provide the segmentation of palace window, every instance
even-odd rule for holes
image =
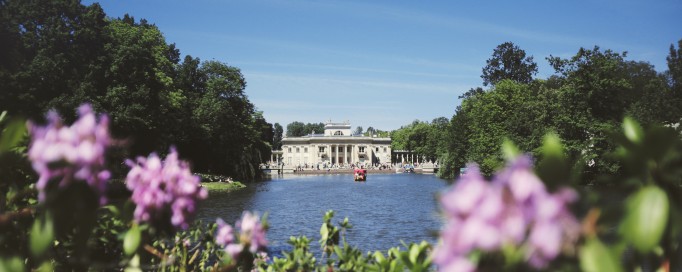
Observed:
[[[308,153],[308,149],[306,146],[304,149],[304,153]]]
[[[352,151],[352,147],[348,146],[350,147],[347,147],[347,152],[351,152]]]
[[[325,151],[325,147],[320,146],[319,148],[319,152],[322,153],[326,152]]]
[[[365,147],[361,146],[360,148],[359,146],[359,151],[360,153],[364,153],[365,151]]]
[[[297,147],[296,149],[296,153],[299,153],[300,152],[300,148]]]
[[[376,151],[377,152],[379,152],[379,148],[377,146]]]
[[[343,135],[343,132],[341,131],[337,131],[333,134],[336,135]]]
[[[384,146],[384,151],[382,152],[386,153],[387,152],[387,148],[385,147]]]
[[[288,149],[288,153],[291,153],[292,152],[292,148],[290,146]]]

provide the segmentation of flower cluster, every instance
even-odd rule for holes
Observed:
[[[78,110],[80,118],[70,126],[65,126],[60,116],[54,111],[50,111],[47,116],[48,124],[42,127],[30,122],[28,126],[31,136],[31,143],[28,155],[34,169],[39,175],[37,186],[41,203],[45,201],[47,186],[52,179],[60,179],[59,186],[63,187],[68,185],[75,180],[85,181],[100,197],[100,204],[106,203],[105,192],[107,181],[110,177],[110,172],[104,168],[105,164],[105,152],[111,143],[108,127],[109,121],[107,115],[101,115],[98,120],[90,105],[86,104],[80,106]]]
[[[189,226],[189,222],[196,209],[196,200],[205,199],[208,194],[205,188],[200,187],[200,177],[192,175],[187,162],[179,160],[177,151],[172,147],[164,162],[153,152],[148,158],[138,157],[136,162],[129,160],[125,161],[131,168],[126,178],[126,185],[132,192],[132,199],[136,206],[133,217],[139,222],[145,221],[150,222],[160,220],[170,212],[170,221],[173,226],[185,229]]]
[[[490,182],[484,179],[475,165],[469,166],[467,172],[440,200],[448,222],[440,235],[441,240],[434,253],[434,263],[438,264],[442,271],[475,271],[475,265],[468,260],[467,255],[474,250],[492,251],[499,250],[504,245],[519,246],[525,244],[525,255],[530,265],[536,268],[542,268],[559,255],[564,245],[574,242],[579,234],[579,224],[566,206],[577,199],[577,195],[572,189],[562,188],[552,195],[547,191],[543,183],[532,171],[530,157],[520,156]]]
[[[235,244],[234,229],[219,218],[217,220],[218,227],[216,235],[216,244],[220,245],[225,247],[225,251],[235,260],[245,248],[248,248],[249,252],[256,254],[255,253],[263,251],[267,245],[267,241],[265,237],[266,230],[261,223],[257,214],[253,214],[247,211],[243,213],[242,218],[237,221],[236,225],[239,230],[238,238]]]

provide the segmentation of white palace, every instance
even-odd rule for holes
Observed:
[[[312,134],[300,137],[284,137],[282,140],[282,151],[281,160],[285,165],[294,167],[307,165],[311,167],[318,165],[330,165],[347,166],[352,164],[359,165],[391,164],[391,138],[385,138],[357,135],[352,134],[350,122],[338,123],[329,122],[325,124],[325,129],[323,134]]]

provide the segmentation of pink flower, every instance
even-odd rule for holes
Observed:
[[[216,235],[216,244],[223,246],[226,252],[233,260],[238,261],[237,259],[247,247],[252,254],[262,253],[267,245],[267,241],[265,237],[266,230],[264,229],[258,216],[249,212],[244,212],[241,219],[237,221],[236,225],[239,230],[238,239],[236,242],[234,239],[234,230],[230,225],[225,223],[221,218],[217,219],[218,228]]]
[[[240,242],[243,244],[249,244],[249,252],[255,253],[263,249],[267,246],[267,241],[265,238],[265,231],[260,222],[260,218],[255,214],[253,214],[247,211],[243,213],[241,220],[237,221],[236,225],[240,228]]]
[[[459,180],[452,189],[445,193],[441,199],[441,203],[447,214],[453,216],[469,214],[479,202],[486,192],[488,185],[481,175],[476,165],[469,165],[469,172]]]
[[[127,160],[126,162],[131,168],[126,178],[126,185],[132,192],[132,199],[136,206],[134,213],[135,221],[155,221],[161,219],[166,213],[170,213],[170,223],[174,226],[184,229],[188,228],[191,219],[196,210],[196,201],[207,198],[207,192],[205,188],[200,187],[200,177],[191,174],[188,163],[178,159],[178,155],[175,149],[172,147],[164,162],[153,152],[148,158],[138,157],[136,161]]]
[[[218,218],[217,221],[218,227],[216,235],[216,244],[223,246],[226,246],[233,243],[234,241],[234,233],[233,229],[230,225],[225,223],[222,219]]]
[[[244,245],[240,244],[230,244],[225,247],[225,252],[235,261],[244,249]]]
[[[78,110],[80,118],[70,126],[65,126],[59,115],[55,111],[50,111],[47,116],[48,123],[45,127],[29,122],[29,130],[31,134],[31,143],[28,155],[34,169],[39,175],[37,186],[39,193],[39,200],[44,203],[48,184],[52,180],[59,179],[59,187],[64,187],[75,181],[84,181],[100,196],[100,204],[106,204],[105,191],[107,182],[110,177],[109,171],[104,168],[105,162],[105,151],[112,145],[108,129],[109,122],[107,115],[101,115],[98,120],[89,104],[82,104]]]
[[[472,262],[465,258],[458,258],[454,259],[446,265],[442,267],[440,267],[439,271],[448,272],[471,272],[476,271],[475,266]]]
[[[487,182],[480,174],[476,166],[469,166],[470,170],[467,175],[459,179],[452,189],[445,193],[440,200],[448,222],[440,235],[440,241],[434,251],[433,259],[441,271],[474,271],[476,266],[467,259],[469,253],[475,250],[496,251],[504,244],[519,246],[527,243],[526,251],[529,264],[536,268],[543,268],[560,254],[562,246],[566,243],[575,243],[579,234],[579,225],[566,206],[577,199],[577,194],[569,188],[562,188],[555,194],[548,193],[543,183],[532,171],[530,157],[522,156],[512,162],[494,178],[492,182]]]

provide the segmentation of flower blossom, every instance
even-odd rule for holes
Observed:
[[[200,187],[200,177],[192,175],[187,162],[179,160],[177,151],[172,147],[164,162],[153,152],[148,158],[138,157],[136,162],[127,159],[126,163],[132,168],[126,176],[126,185],[132,192],[132,199],[136,206],[133,217],[139,222],[145,221],[154,222],[163,219],[165,220],[164,216],[170,215],[170,220],[172,225],[183,229],[187,228],[196,209],[196,202],[200,199],[205,199],[208,194],[205,188]]]
[[[577,199],[577,195],[572,189],[562,188],[553,194],[549,193],[542,182],[533,172],[530,157],[522,156],[512,162],[489,182],[483,178],[476,165],[469,165],[467,174],[461,177],[451,189],[443,194],[440,200],[447,222],[440,235],[440,242],[434,252],[434,261],[442,271],[475,271],[475,266],[467,258],[468,254],[474,250],[493,251],[499,250],[504,245],[519,246],[526,243],[526,257],[530,265],[536,268],[545,268],[548,263],[559,255],[565,244],[575,242],[579,233],[579,223],[566,207]]]
[[[247,211],[243,213],[242,218],[237,221],[236,225],[239,230],[236,240],[234,230],[230,225],[225,223],[222,219],[218,218],[217,220],[218,228],[216,234],[216,244],[223,246],[226,252],[235,260],[247,247],[250,253],[256,254],[263,251],[267,245],[266,234],[266,230],[261,223],[257,214],[254,214]]]
[[[241,220],[237,221],[236,225],[240,230],[239,240],[243,244],[249,245],[249,252],[255,253],[259,251],[267,246],[267,241],[265,237],[265,230],[261,224],[260,219],[257,214],[253,214],[247,211],[243,213]]]
[[[106,204],[105,192],[107,181],[110,177],[110,172],[105,169],[105,152],[112,142],[108,131],[109,120],[107,115],[100,115],[98,119],[89,104],[83,104],[78,109],[79,119],[70,126],[64,125],[60,116],[54,111],[50,111],[47,116],[48,124],[44,126],[39,126],[29,121],[28,125],[31,136],[31,144],[28,153],[28,157],[32,164],[33,169],[39,174],[39,179],[36,185],[39,192],[38,197],[41,202],[45,202],[47,186],[53,179],[59,179],[59,187],[64,187],[77,180],[86,182],[100,197],[100,204]]]
[[[226,223],[221,219],[219,218],[218,217],[217,222],[218,227],[216,235],[216,244],[223,246],[226,246],[233,243],[234,241],[234,232],[233,227]]]

